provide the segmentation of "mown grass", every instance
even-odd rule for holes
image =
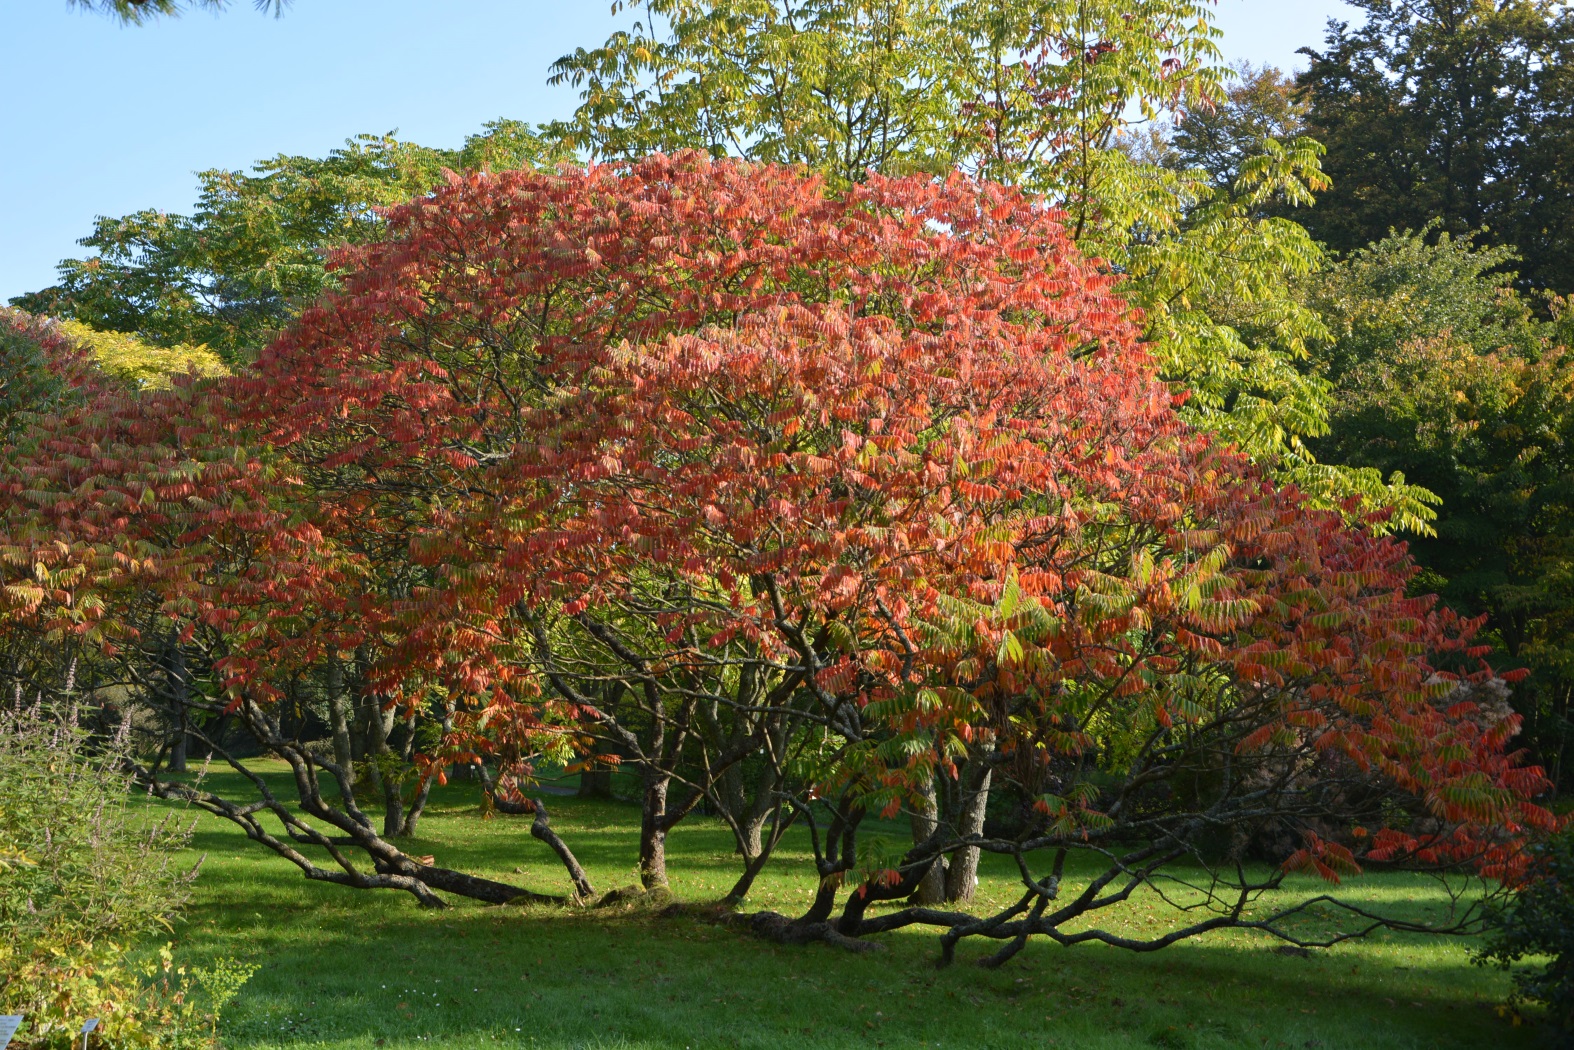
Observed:
[[[407,895],[315,885],[220,821],[202,819],[192,849],[207,856],[178,942],[192,961],[232,954],[262,967],[226,1014],[221,1035],[234,1050],[269,1047],[810,1048],[868,1046],[966,1048],[1345,1048],[1532,1047],[1535,1033],[1509,1024],[1495,1009],[1508,989],[1503,975],[1469,966],[1465,943],[1386,934],[1302,958],[1279,955],[1262,935],[1230,932],[1142,956],[1097,946],[1032,945],[1000,971],[970,965],[992,946],[963,945],[958,966],[936,969],[934,932],[906,931],[882,939],[888,950],[859,956],[822,946],[786,949],[698,919],[660,917],[648,908],[485,907],[461,902],[443,913],[419,909]],[[523,818],[481,819],[473,789],[456,784],[438,791],[411,852],[431,852],[445,865],[508,878],[542,891],[563,892],[567,883],[547,848],[529,837]],[[554,799],[554,820],[601,889],[633,884],[637,812],[630,805]],[[669,847],[674,892],[679,900],[712,901],[730,887],[738,867],[725,829],[699,818],[676,829]],[[809,893],[807,842],[793,841],[761,880],[748,906],[796,912]],[[1352,894],[1418,912],[1439,903],[1438,890],[1425,879],[1389,875],[1352,882]],[[986,864],[979,908],[1013,897],[1014,872]],[[1151,896],[1134,909],[1127,928],[1156,931],[1178,914]],[[228,792],[241,786],[223,773],[212,782]],[[1321,885],[1308,881],[1287,892],[1317,892]]]

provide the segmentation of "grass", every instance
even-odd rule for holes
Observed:
[[[218,820],[202,818],[192,847],[207,857],[178,939],[181,952],[194,962],[230,954],[262,966],[225,1015],[221,1034],[231,1050],[271,1047],[595,1048],[599,1050],[876,1047],[1001,1048],[1362,1048],[1532,1047],[1532,1031],[1512,1026],[1493,1009],[1508,991],[1505,976],[1469,965],[1464,943],[1386,934],[1301,958],[1276,954],[1266,937],[1234,931],[1141,956],[1093,945],[1068,949],[1037,942],[997,972],[969,965],[991,946],[964,943],[956,967],[935,969],[935,933],[902,932],[884,938],[888,951],[857,955],[822,946],[786,949],[697,919],[658,917],[652,910],[486,907],[459,902],[445,913],[420,910],[407,895],[313,884]],[[562,893],[567,881],[546,847],[530,838],[523,818],[480,819],[474,789],[456,784],[437,792],[411,853],[434,853],[440,864],[505,877],[536,889]],[[554,820],[601,890],[634,883],[636,811],[629,805],[561,799],[553,806]],[[679,826],[668,845],[673,891],[680,900],[714,900],[730,887],[738,866],[722,826],[697,819]],[[792,841],[763,877],[748,905],[794,913],[808,896],[807,842]],[[1356,895],[1412,910],[1436,903],[1437,891],[1424,879],[1387,875],[1350,884]],[[1126,928],[1154,931],[1175,920],[1176,913],[1151,897],[1138,905]],[[1013,896],[1014,872],[985,864],[981,908]],[[228,773],[211,778],[223,790],[240,790]],[[1310,880],[1288,892],[1318,890]]]

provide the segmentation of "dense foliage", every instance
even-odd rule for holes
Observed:
[[[1317,356],[1339,392],[1330,435],[1317,443],[1319,454],[1331,460],[1403,472],[1441,500],[1434,534],[1411,541],[1423,573],[1416,586],[1439,593],[1450,606],[1470,615],[1488,615],[1482,638],[1494,646],[1498,663],[1529,668],[1532,675],[1514,689],[1514,705],[1527,717],[1528,742],[1559,782],[1570,732],[1571,666],[1567,642],[1572,597],[1568,584],[1571,411],[1574,407],[1565,317],[1543,322],[1526,299],[1514,292],[1510,253],[1424,232],[1392,236],[1328,269],[1307,287],[1308,298],[1328,320],[1333,339]]]
[[[1306,104],[1297,93],[1294,78],[1271,66],[1256,67],[1242,61],[1231,66],[1222,90],[1215,93],[1209,103],[1157,124],[1132,147],[1144,159],[1182,170],[1199,169],[1207,173],[1217,189],[1225,192],[1238,180],[1248,162],[1262,151],[1267,141],[1288,142],[1304,136]]]
[[[14,311],[0,313],[0,433],[9,439],[24,425],[27,416],[49,412],[64,397],[69,397],[66,378],[50,368],[50,347],[64,344],[63,339],[32,318]]]
[[[1349,0],[1360,16],[1358,23],[1332,23],[1322,50],[1308,50],[1311,65],[1298,81],[1308,107],[1306,130],[1328,149],[1327,170],[1334,184],[1304,220],[1315,236],[1339,250],[1358,249],[1393,229],[1417,229],[1437,218],[1456,236],[1484,229],[1494,244],[1514,246],[1523,259],[1522,274],[1527,286],[1566,294],[1574,290],[1574,183],[1567,158],[1574,154],[1574,11],[1554,0],[1424,0]]]

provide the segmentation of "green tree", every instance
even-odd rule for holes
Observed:
[[[602,159],[626,159],[685,148],[816,168],[837,185],[860,181],[870,169],[888,174],[961,168],[1058,196],[1087,199],[1095,194],[1101,158],[1130,128],[1154,120],[1163,109],[1198,105],[1218,83],[1217,52],[1207,4],[1196,0],[1153,0],[1137,5],[1116,0],[649,0],[614,6],[639,16],[596,48],[577,50],[554,63],[552,81],[578,87],[583,102],[570,120],[552,125],[553,132]]]
[[[1435,220],[1419,230],[1394,233],[1337,261],[1303,282],[1306,301],[1327,323],[1330,338],[1316,348],[1318,367],[1335,383],[1360,364],[1382,360],[1405,341],[1444,337],[1484,355],[1508,349],[1521,355],[1533,355],[1548,332],[1535,318],[1530,302],[1515,290],[1517,257],[1511,248],[1478,245],[1474,236],[1453,237]]]
[[[1271,65],[1232,64],[1224,95],[1186,113],[1182,119],[1156,126],[1145,150],[1139,145],[1139,157],[1179,170],[1200,169],[1207,172],[1217,190],[1227,191],[1235,184],[1248,160],[1262,152],[1265,141],[1290,141],[1303,136],[1306,104],[1296,95],[1294,80]]]
[[[106,373],[138,389],[167,388],[175,377],[188,373],[207,376],[227,375],[228,370],[219,357],[207,347],[182,344],[166,347],[150,344],[126,333],[96,330],[79,321],[66,320],[53,322],[61,336],[75,343]]]
[[[1513,286],[1512,257],[1505,248],[1477,248],[1467,240],[1406,232],[1352,255],[1316,278],[1307,297],[1326,317],[1334,341],[1318,353],[1336,387],[1331,431],[1316,447],[1327,459],[1387,471],[1400,471],[1441,498],[1435,533],[1411,544],[1424,571],[1414,586],[1437,593],[1463,614],[1488,616],[1487,637],[1501,666],[1529,668],[1532,676],[1516,688],[1513,703],[1527,718],[1528,739],[1555,778],[1561,773],[1574,689],[1574,516],[1574,357],[1566,348],[1563,325],[1540,322]]]
[[[1311,64],[1298,82],[1308,109],[1307,130],[1328,148],[1327,170],[1334,185],[1305,219],[1314,234],[1336,250],[1354,250],[1391,228],[1418,228],[1440,216],[1445,230],[1457,235],[1484,229],[1493,244],[1516,245],[1523,258],[1522,274],[1528,285],[1568,293],[1574,286],[1574,179],[1567,161],[1574,147],[1574,11],[1557,0],[1349,0],[1365,17],[1363,24],[1331,23],[1322,51],[1305,49]]]
[[[865,171],[945,171],[953,165],[958,122],[955,56],[969,44],[965,34],[948,16],[955,5],[942,0],[720,0],[652,0],[636,6],[640,18],[598,48],[577,50],[553,65],[552,82],[579,86],[583,102],[571,121],[554,126],[559,135],[602,158],[633,159],[649,153],[694,148],[719,156],[742,154],[761,161],[808,165],[841,184],[862,180]]]
[[[427,192],[444,178],[444,170],[500,169],[552,163],[564,156],[523,123],[498,119],[455,150],[432,149],[385,136],[360,135],[324,158],[281,155],[256,165],[250,173],[212,169],[199,174],[200,192],[196,210],[189,216],[148,210],[98,221],[92,234],[80,242],[97,254],[60,263],[58,285],[12,300],[32,313],[76,319],[98,330],[129,333],[159,346],[207,346],[231,363],[248,358],[301,307],[334,283],[330,261],[334,248],[376,239],[383,230],[379,209]]]
[[[71,668],[64,679],[24,696],[24,706],[0,708],[0,929],[0,1012],[27,1016],[14,1045],[25,1050],[68,1047],[85,1017],[101,1019],[103,1045],[172,1050],[211,1050],[219,1012],[256,968],[224,960],[212,968],[175,969],[168,945],[151,964],[139,965],[132,953],[139,941],[165,930],[181,909],[197,871],[178,863],[192,831],[178,813],[154,811],[133,801],[129,725],[91,729],[77,718],[97,708],[75,693]]]

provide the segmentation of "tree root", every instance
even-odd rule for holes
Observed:
[[[743,927],[756,936],[782,945],[801,945],[813,943],[824,943],[856,953],[866,953],[884,950],[885,946],[877,942],[865,941],[847,936],[836,929],[833,922],[794,920],[772,910],[747,914],[732,914],[724,920],[726,925]]]
[[[615,907],[632,908],[660,908],[672,905],[672,894],[665,886],[648,889],[638,885],[611,889],[590,903],[593,908],[611,908]]]

